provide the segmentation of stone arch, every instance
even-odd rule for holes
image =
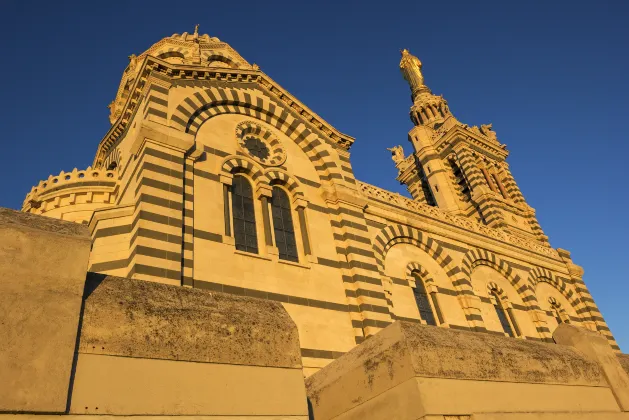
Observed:
[[[164,46],[148,54],[159,59],[167,61],[168,58],[176,57],[182,59],[185,63],[191,59],[191,55],[187,48],[170,46]]]
[[[298,182],[292,178],[289,174],[283,171],[276,168],[272,168],[265,171],[262,179],[271,186],[275,184],[279,184],[284,186],[294,197],[299,197],[303,198],[304,195]]]
[[[398,224],[385,227],[377,234],[374,240],[373,247],[378,269],[381,275],[385,275],[384,270],[384,259],[389,249],[393,246],[400,243],[408,243],[416,246],[420,249],[425,252],[439,264],[446,272],[456,290],[461,294],[473,294],[471,283],[454,264],[452,259],[446,252],[443,247],[428,235],[415,228],[405,225]]]
[[[573,291],[569,289],[567,284],[563,279],[556,276],[550,271],[541,267],[534,267],[529,273],[528,282],[535,288],[539,282],[546,282],[552,286],[561,294],[566,298],[577,314],[580,314],[581,310],[587,310],[583,303]]]
[[[231,176],[236,173],[241,172],[250,176],[254,182],[255,186],[259,184],[260,180],[264,178],[263,170],[258,165],[246,158],[241,156],[227,156],[221,166],[222,172]]]
[[[521,279],[519,275],[513,273],[512,269],[507,263],[492,252],[484,249],[471,249],[464,256],[461,265],[461,269],[466,278],[470,279],[474,268],[480,265],[489,266],[501,274],[509,281],[521,298],[525,305],[532,309],[539,309],[539,305],[533,289]]]
[[[218,62],[223,63],[227,65],[231,68],[236,68],[239,66],[235,62],[229,55],[219,52],[207,52],[203,54],[202,61],[203,61],[209,64],[213,62]]]
[[[170,119],[170,125],[178,130],[195,135],[202,124],[209,119],[215,116],[228,113],[245,115],[263,121],[282,132],[290,138],[306,153],[322,181],[330,181],[334,179],[343,179],[339,166],[333,159],[331,154],[325,147],[325,140],[321,138],[302,121],[283,105],[259,96],[252,96],[249,90],[234,88],[218,88],[214,87],[195,92],[185,99],[177,106]]]
[[[411,277],[413,272],[418,272],[420,276],[426,284],[432,284],[434,281],[429,272],[422,266],[416,262],[411,262],[407,265],[406,272],[406,276],[407,278]]]

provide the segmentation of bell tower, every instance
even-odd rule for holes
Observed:
[[[413,148],[413,153],[405,158],[401,146],[390,149],[399,172],[397,179],[406,185],[414,200],[436,206],[449,213],[471,218],[493,228],[502,229],[527,239],[535,239],[544,243],[548,242],[536,218],[534,209],[528,206],[509,169],[506,159],[509,154],[505,145],[499,142],[491,124],[471,127],[458,121],[452,114],[446,100],[441,95],[437,96],[425,85],[421,61],[406,49],[401,52],[400,70],[411,91],[412,104],[409,116],[414,125],[407,137]]]

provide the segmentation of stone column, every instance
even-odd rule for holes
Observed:
[[[392,320],[382,282],[373,250],[364,213],[364,209],[367,203],[364,197],[360,196],[357,191],[338,188],[333,191],[325,189],[322,194],[328,207],[334,235],[337,240],[338,266],[341,270],[351,317],[357,343],[363,342],[364,338],[373,335],[390,324]]]

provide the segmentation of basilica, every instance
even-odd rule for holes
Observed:
[[[553,343],[552,332],[561,324],[570,324],[602,335],[616,352],[620,350],[583,280],[583,269],[573,263],[568,250],[552,248],[505,161],[509,153],[490,123],[477,127],[458,120],[446,99],[430,90],[422,72],[422,61],[404,49],[398,66],[411,92],[410,118],[413,124],[405,146],[390,144],[391,157],[398,170],[397,180],[408,188],[409,198],[360,181],[353,174],[351,154],[355,139],[336,129],[226,43],[196,30],[163,38],[142,53],[130,56],[110,108],[111,127],[97,145],[93,163],[46,177],[27,194],[21,211],[88,225],[91,238],[88,272],[280,302],[297,327],[303,372],[307,378],[398,320],[444,329],[474,332],[482,337]]]

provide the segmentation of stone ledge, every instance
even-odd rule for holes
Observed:
[[[87,295],[84,312],[79,349],[80,353],[101,354],[143,358],[290,368],[302,368],[297,327],[280,303],[247,297],[122,278],[89,273],[86,289]]]
[[[87,240],[90,240],[89,231],[88,226],[75,223],[26,213],[6,208],[0,208],[0,224],[7,227],[26,228],[53,233],[70,236],[83,237]]]

